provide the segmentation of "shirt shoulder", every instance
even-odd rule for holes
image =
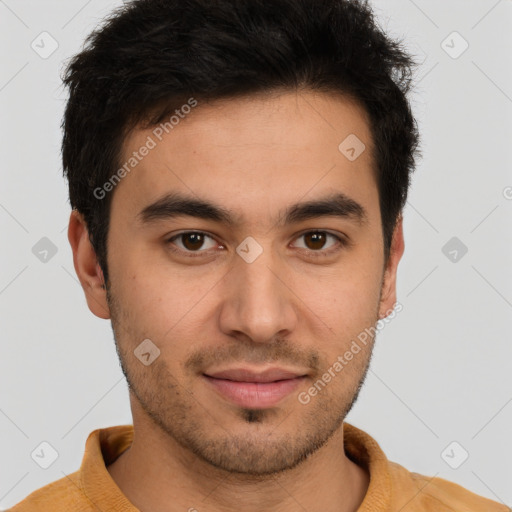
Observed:
[[[455,483],[442,478],[428,476],[409,471],[398,463],[389,461],[389,472],[392,480],[393,498],[393,505],[392,510],[398,510],[402,507],[409,512],[512,512],[512,509],[498,502],[482,497]]]
[[[133,438],[133,425],[118,425],[94,430],[88,435],[80,469],[34,491],[20,502],[10,508],[7,512],[98,512],[98,510],[113,512],[137,512],[136,508],[130,503],[109,475],[107,468],[122,452],[130,446]]]
[[[17,504],[10,508],[5,512],[55,512],[77,510],[81,512],[97,511],[89,501],[82,489],[80,478],[80,472],[77,471],[40,488],[34,491]]]

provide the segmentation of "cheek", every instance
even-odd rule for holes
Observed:
[[[341,282],[337,285],[331,281],[329,288],[324,287],[316,289],[313,285],[308,287],[309,292],[305,303],[309,312],[313,311],[317,317],[321,318],[330,331],[337,343],[345,343],[348,338],[355,336],[369,326],[374,325],[378,318],[379,295],[380,287],[375,285],[375,280],[368,282],[359,279],[351,282]]]
[[[130,327],[131,344],[137,344],[135,339],[151,338],[162,352],[172,350],[174,358],[179,359],[178,352],[192,347],[204,326],[204,321],[212,312],[216,294],[213,288],[218,276],[211,273],[200,278],[171,269],[169,265],[145,257],[139,258],[134,254],[125,258],[121,265],[116,266],[112,276],[113,291],[122,309],[122,321]]]
[[[339,262],[339,264],[328,269],[318,270],[314,273],[302,273],[296,276],[295,285],[302,295],[317,306],[319,310],[324,312],[330,316],[335,316],[339,313],[355,318],[368,316],[368,312],[373,313],[379,300],[383,274],[381,258],[378,257],[378,247],[374,250],[361,244]]]

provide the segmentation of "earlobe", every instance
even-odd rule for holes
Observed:
[[[402,216],[400,215],[394,230],[389,256],[384,274],[379,312],[379,319],[386,318],[392,311],[396,302],[396,288],[397,270],[399,262],[403,254],[405,246],[403,235],[403,227]]]
[[[97,260],[96,253],[90,241],[87,227],[82,215],[78,211],[74,210],[71,212],[68,229],[68,239],[72,248],[74,267],[81,285],[85,294],[88,306],[92,313],[100,318],[106,319],[110,319],[110,313],[107,301],[104,278],[102,270]]]

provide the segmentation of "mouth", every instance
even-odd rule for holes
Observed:
[[[289,370],[278,368],[271,368],[261,372],[256,372],[243,367],[215,372],[203,373],[202,377],[209,386],[219,395],[230,402],[241,407],[257,409],[263,409],[275,406],[291,393],[306,380],[307,376],[305,372]]]

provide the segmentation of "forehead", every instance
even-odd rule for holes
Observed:
[[[317,194],[341,192],[361,202],[371,203],[378,199],[373,160],[373,145],[367,115],[359,105],[348,98],[310,91],[298,93],[293,92],[229,99],[206,104],[199,101],[193,109],[184,109],[162,123],[145,129],[134,130],[124,142],[121,165],[136,158],[136,164],[116,188],[113,203],[121,202],[134,213],[165,194],[179,191],[218,203],[229,204],[242,220],[253,211],[261,218],[263,212],[270,214],[271,210],[281,210],[284,204],[296,203],[300,198],[311,199]]]

